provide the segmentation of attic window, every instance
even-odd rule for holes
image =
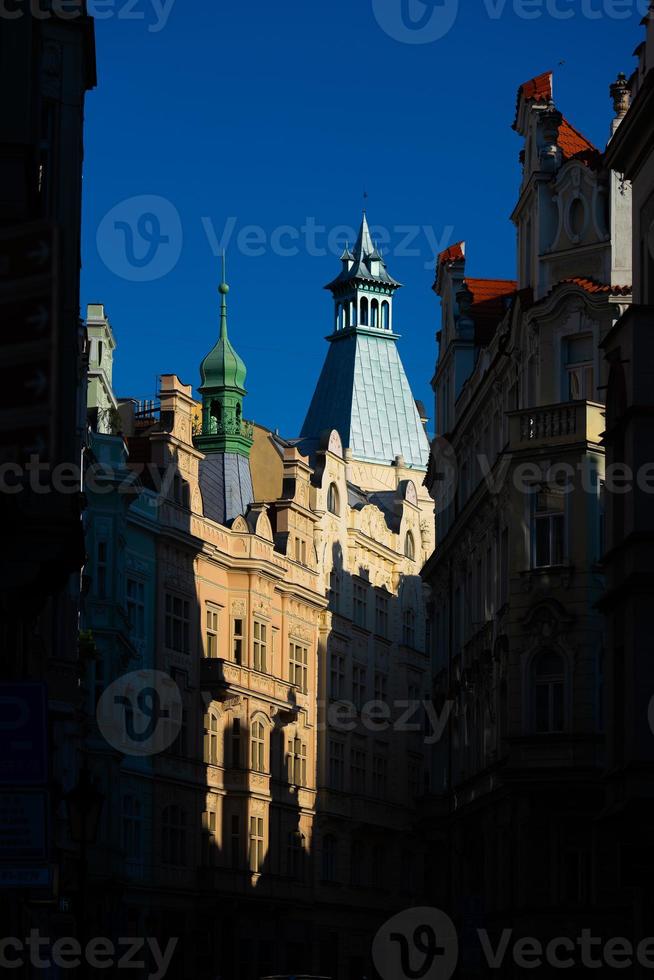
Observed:
[[[338,516],[340,513],[340,503],[338,490],[335,484],[332,483],[329,488],[328,493],[328,498],[327,502],[328,510],[331,514]]]

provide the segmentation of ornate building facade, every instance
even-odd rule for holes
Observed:
[[[571,935],[591,905],[597,910],[592,924],[599,928],[609,911],[594,874],[600,844],[594,822],[603,805],[600,783],[606,759],[603,682],[608,656],[604,622],[596,605],[603,594],[605,430],[604,395],[609,372],[600,348],[631,300],[630,190],[606,164],[605,157],[563,117],[554,103],[551,74],[520,86],[514,128],[523,139],[521,192],[512,218],[519,233],[516,282],[470,278],[464,242],[439,256],[435,289],[442,302],[442,325],[434,387],[439,431],[427,480],[437,504],[437,547],[422,573],[432,590],[432,627],[438,697],[452,704],[448,736],[437,748],[441,800],[435,803],[436,851],[449,873],[438,897],[464,931],[476,926],[534,936]],[[467,950],[469,976],[481,974],[481,961]],[[615,129],[623,113],[617,99]]]
[[[342,325],[342,344],[350,349],[336,373],[380,343],[390,372],[376,370],[377,355],[346,374],[359,393],[368,390],[367,416],[389,434],[386,443],[345,429],[343,448],[341,402],[322,400],[299,440],[287,440],[244,419],[245,366],[228,337],[227,285],[222,282],[220,338],[201,364],[200,402],[175,375],[163,375],[155,407],[118,399],[123,434],[94,436],[94,446],[122,455],[136,477],[136,502],[117,493],[94,501],[88,523],[94,543],[111,513],[117,522],[110,553],[98,537],[89,568],[88,626],[103,652],[89,673],[89,701],[129,670],[153,668],[174,681],[180,693],[174,742],[145,760],[120,759],[94,738],[94,773],[104,793],[121,797],[120,813],[93,857],[96,892],[105,903],[119,894],[119,907],[96,913],[117,932],[129,926],[139,934],[181,938],[168,975],[249,979],[282,973],[310,973],[355,980],[370,974],[370,946],[377,928],[393,913],[421,900],[426,891],[426,850],[419,827],[421,801],[430,788],[430,740],[439,721],[430,714],[431,677],[423,584],[418,573],[433,544],[433,504],[422,486],[429,444],[390,330],[392,295],[374,323]],[[362,276],[368,237],[366,221],[351,261]],[[143,533],[142,509],[151,505],[150,539],[132,544],[134,524]],[[153,546],[154,571],[130,560]],[[101,604],[118,629],[119,639],[101,628]],[[376,270],[365,270],[367,289],[377,289]]]

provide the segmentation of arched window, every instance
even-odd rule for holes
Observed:
[[[349,328],[351,321],[351,305],[349,301],[345,306],[345,325],[344,323],[345,328]]]
[[[534,716],[535,730],[539,733],[553,733],[565,731],[565,665],[562,656],[552,651],[545,651],[538,656],[533,664]]]
[[[375,328],[379,326],[379,304],[377,299],[373,299],[371,303],[371,325]]]
[[[252,725],[251,744],[251,767],[253,771],[262,773],[265,772],[265,729],[262,722],[257,721]]]
[[[388,330],[390,327],[390,305],[388,301],[383,301],[381,309],[382,311],[382,328]]]
[[[336,330],[339,331],[343,329],[344,325],[344,313],[342,305],[339,303],[336,307]]]
[[[222,406],[219,400],[214,399],[211,401],[210,416],[210,430],[214,435],[218,430],[218,428],[222,421]]]
[[[406,558],[414,562],[416,557],[415,541],[414,536],[410,530],[406,535],[405,542],[405,546],[404,553]]]
[[[327,882],[337,882],[337,843],[336,838],[332,835],[328,834],[323,838],[322,855],[322,879]]]
[[[360,324],[363,326],[368,326],[369,322],[369,305],[367,297],[362,297],[360,304]]]
[[[162,863],[172,866],[182,867],[187,865],[187,818],[186,811],[178,805],[170,805],[163,810],[162,817]]]
[[[329,512],[334,515],[339,515],[340,511],[340,506],[339,493],[336,485],[332,483],[329,488],[327,504]]]

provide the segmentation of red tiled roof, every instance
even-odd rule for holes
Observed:
[[[467,278],[465,281],[473,296],[471,312],[475,325],[475,337],[477,344],[485,346],[490,342],[499,323],[503,318],[507,309],[507,301],[517,293],[517,282],[509,280]]]
[[[568,160],[574,157],[578,157],[586,162],[590,162],[601,154],[595,146],[564,118],[563,118],[558,137],[558,144],[562,151],[564,159]]]
[[[438,265],[439,267],[449,262],[465,261],[464,242],[459,242],[449,247],[439,254],[438,259]]]
[[[506,309],[505,302],[506,298],[514,295],[517,289],[517,282],[511,280],[466,278],[466,282],[473,296],[472,312],[487,315],[503,315]]]
[[[518,100],[522,95],[527,101],[532,100],[536,102],[548,102],[552,100],[553,94],[553,88],[552,84],[553,74],[550,70],[522,84],[519,89],[518,94]]]
[[[618,296],[627,296],[631,294],[632,290],[632,286],[612,286],[608,284],[601,283],[593,279],[580,277],[572,277],[561,280],[562,283],[576,284],[589,293],[596,294],[608,294]]]

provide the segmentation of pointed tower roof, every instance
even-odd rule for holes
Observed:
[[[203,392],[228,388],[236,389],[245,394],[245,382],[247,371],[245,364],[238,354],[229,340],[227,324],[227,296],[229,292],[229,287],[225,280],[225,258],[223,254],[222,280],[218,288],[221,296],[221,309],[219,338],[215,346],[204,359],[200,368],[202,384],[199,390]]]
[[[361,225],[356,243],[352,253],[347,248],[341,260],[351,260],[351,265],[343,269],[339,276],[324,288],[334,292],[357,281],[371,283],[380,282],[397,289],[402,285],[392,277],[388,272],[382,257],[372,239],[366,213],[364,209]]]
[[[249,457],[253,441],[253,425],[243,419],[242,411],[245,389],[246,367],[229,340],[227,326],[227,297],[229,288],[225,280],[225,263],[223,255],[223,269],[219,292],[221,296],[220,332],[218,342],[201,363],[202,432],[194,438],[195,445],[205,456],[199,464],[199,481],[205,516],[221,524],[229,525],[237,516],[244,514],[254,499]]]
[[[425,470],[429,456],[429,441],[398,351],[399,336],[393,329],[393,297],[400,284],[390,275],[372,239],[365,212],[351,261],[346,252],[342,274],[327,287],[333,292],[336,308],[336,330],[328,338],[330,346],[301,434],[309,453],[327,431],[337,429],[344,447],[350,449],[354,459],[390,466],[400,455],[408,465]]]

